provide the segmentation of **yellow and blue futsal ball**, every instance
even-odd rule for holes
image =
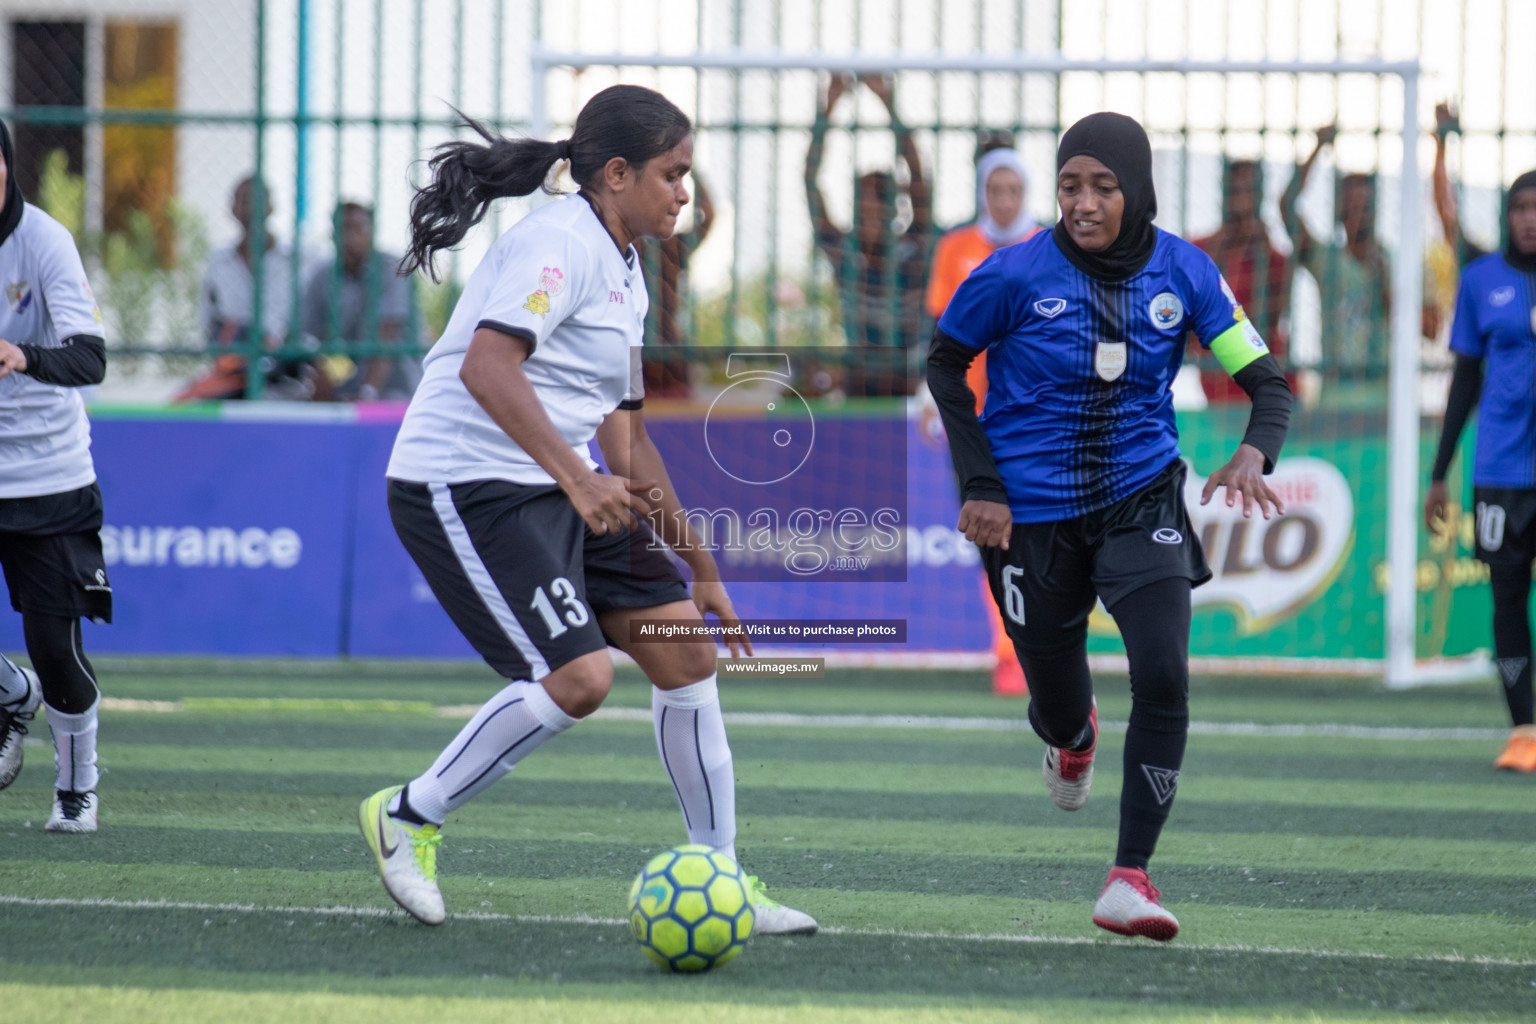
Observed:
[[[742,951],[754,925],[754,913],[748,894],[746,878],[733,858],[702,845],[684,845],[656,855],[645,865],[631,887],[628,919],[631,932],[647,957],[661,966],[679,972],[700,972],[733,959]]]

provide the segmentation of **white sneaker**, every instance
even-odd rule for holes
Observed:
[[[16,666],[30,686],[27,695],[19,701],[6,705],[0,705],[0,790],[9,786],[19,774],[23,759],[23,743],[27,728],[41,702],[41,689],[36,675],[31,669]]]
[[[45,826],[45,831],[71,833],[94,833],[98,828],[98,799],[95,791],[77,792],[57,790],[50,817]]]
[[[1160,892],[1152,885],[1144,869],[1114,867],[1110,872],[1106,885],[1095,905],[1093,921],[1097,926],[1120,935],[1145,937],[1158,941],[1168,941],[1177,935],[1179,927],[1176,917],[1159,904]]]
[[[1096,700],[1091,710],[1090,721],[1095,743],[1085,752],[1076,752],[1047,746],[1043,764],[1043,777],[1054,803],[1063,810],[1074,811],[1085,805],[1090,793],[1098,732]]]
[[[746,878],[747,886],[754,913],[753,935],[811,935],[818,931],[818,924],[814,918],[803,912],[784,906],[766,896],[766,886],[755,874]]]
[[[360,829],[374,856],[386,891],[405,910],[426,925],[441,925],[445,919],[444,901],[436,881],[435,855],[442,839],[437,826],[429,824],[417,827],[388,815],[389,802],[405,787],[396,786],[382,790],[363,801],[360,807]]]

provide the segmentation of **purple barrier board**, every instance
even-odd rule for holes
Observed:
[[[357,511],[350,608],[346,624],[346,653],[358,657],[479,658],[477,654],[452,623],[398,538],[388,514],[385,471],[399,424],[362,424],[354,498]]]
[[[260,410],[241,409],[237,418],[95,416],[92,447],[105,501],[104,549],[114,590],[114,624],[86,626],[86,648],[90,652],[251,656],[473,658],[475,653],[446,616],[397,538],[387,512],[384,472],[400,412],[336,422],[259,421]],[[954,531],[958,503],[945,449],[903,418],[829,419],[817,424],[818,457],[794,487],[767,488],[750,481],[750,471],[728,463],[727,481],[708,444],[697,443],[698,424],[659,419],[651,428],[685,503],[757,510],[773,507],[786,517],[795,510],[897,512],[887,527],[901,543],[868,566],[805,575],[739,565],[726,569],[730,592],[744,619],[906,619],[905,645],[848,644],[847,650],[978,651],[990,647],[977,552]],[[23,650],[19,616],[0,614],[0,649]],[[716,449],[748,428],[728,423],[710,439]],[[859,452],[882,453],[861,463]]]
[[[660,419],[648,425],[686,507],[736,508],[899,509],[902,563],[869,579],[844,571],[797,578],[780,571],[726,565],[723,553],[717,552],[739,615],[755,619],[906,619],[906,644],[825,645],[855,651],[983,651],[991,648],[978,553],[953,528],[959,513],[956,489],[942,442],[921,435],[917,424],[893,417],[818,423],[818,443],[829,457],[825,465],[790,489],[752,486],[723,473],[706,445],[697,443],[697,422]],[[357,657],[475,657],[474,652],[450,622],[393,533],[384,499],[384,471],[394,431],[372,426],[359,449],[356,550],[346,651]],[[904,451],[904,473],[858,468],[852,454],[861,450]]]

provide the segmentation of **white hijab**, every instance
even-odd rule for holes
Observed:
[[[989,151],[977,163],[977,223],[984,236],[994,244],[1000,246],[1011,245],[1024,239],[1035,229],[1036,223],[1028,211],[1029,176],[1016,150],[1003,148]],[[1014,221],[1005,225],[998,224],[992,217],[986,201],[986,184],[992,173],[999,168],[1007,168],[1017,173],[1025,188],[1025,201]]]

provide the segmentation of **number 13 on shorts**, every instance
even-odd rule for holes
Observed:
[[[564,577],[557,577],[551,583],[549,589],[562,603],[565,608],[563,619],[543,586],[537,587],[530,604],[539,614],[548,630],[551,639],[561,636],[570,627],[582,627],[589,621],[589,613],[585,605],[577,595],[574,585]]]
[[[1005,613],[1009,619],[1021,627],[1025,625],[1024,595],[1016,581],[1023,573],[1023,569],[1017,566],[1005,565],[1001,572],[1001,577],[1005,600]]]

